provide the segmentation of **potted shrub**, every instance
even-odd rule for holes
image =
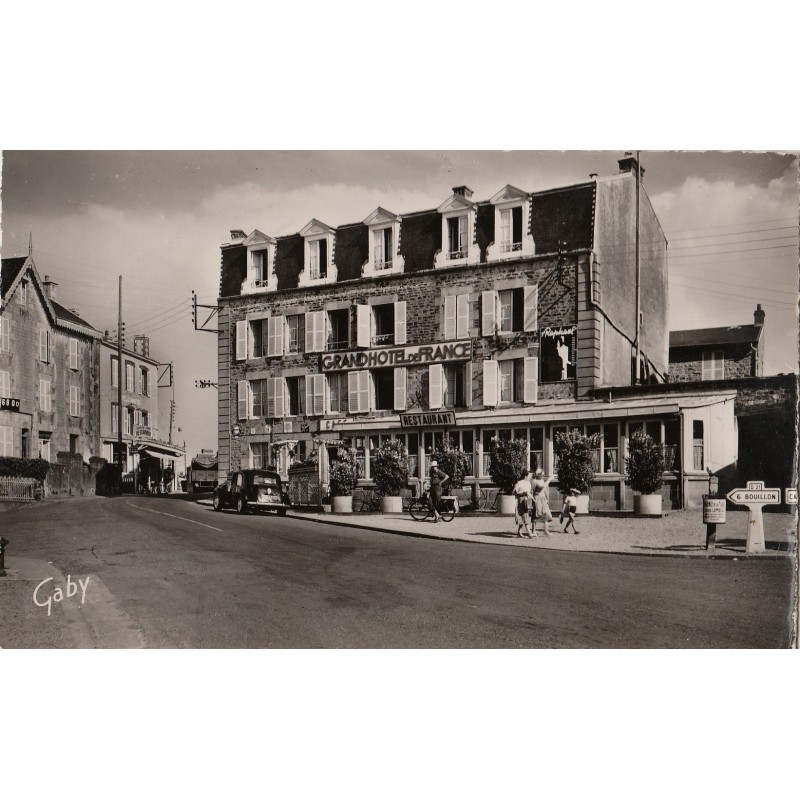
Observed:
[[[585,435],[578,429],[573,429],[566,433],[557,433],[554,445],[554,451],[557,461],[557,472],[560,491],[565,495],[574,489],[581,493],[577,499],[577,514],[587,514],[589,510],[589,491],[594,480],[596,469],[593,455],[600,447],[600,433]]]
[[[331,463],[329,471],[330,492],[332,501],[332,511],[340,513],[352,513],[353,508],[352,501],[352,494],[357,484],[358,478],[358,464],[355,449],[339,447],[335,458]]]
[[[465,476],[469,473],[471,465],[470,459],[466,453],[455,447],[452,440],[448,437],[443,443],[442,447],[432,454],[432,459],[437,461],[440,469],[451,477],[447,485],[449,493],[463,487]]]
[[[651,436],[640,430],[633,433],[628,442],[628,455],[626,459],[627,482],[636,493],[633,504],[635,513],[660,516],[662,512],[662,496],[657,493],[663,484],[663,474],[665,467],[663,449]]]
[[[398,440],[390,440],[383,443],[373,454],[371,460],[371,472],[377,490],[381,497],[381,511],[387,513],[402,513],[402,499],[401,494],[408,484],[408,473],[409,467],[408,458],[403,443]]]
[[[500,440],[495,436],[492,441],[489,463],[489,473],[492,480],[501,492],[498,498],[498,511],[502,514],[513,514],[516,506],[516,501],[512,494],[513,488],[523,473],[528,468],[527,459],[527,443],[521,439]]]

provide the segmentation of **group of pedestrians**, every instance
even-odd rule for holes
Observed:
[[[513,488],[513,494],[516,500],[515,517],[518,536],[530,538],[537,537],[536,524],[540,519],[543,524],[543,532],[545,536],[551,536],[550,523],[554,522],[547,495],[548,487],[554,476],[550,476],[545,481],[542,469],[537,469],[534,473],[527,470]],[[574,535],[579,533],[575,525],[575,516],[577,508],[576,498],[580,493],[573,489],[566,493],[559,520],[562,524],[566,518],[563,532],[567,533],[571,525]]]

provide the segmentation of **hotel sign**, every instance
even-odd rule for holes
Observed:
[[[0,410],[5,410],[20,411],[20,399],[12,398],[4,398],[0,398]]]
[[[472,342],[468,340],[438,344],[392,347],[340,353],[326,353],[321,357],[322,372],[379,368],[384,367],[424,366],[436,363],[446,363],[470,360],[472,355]]]
[[[423,427],[441,426],[452,427],[456,425],[456,420],[454,412],[450,411],[444,411],[442,412],[402,413],[399,415],[402,428]]]

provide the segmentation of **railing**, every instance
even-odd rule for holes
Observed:
[[[328,350],[346,350],[349,346],[349,342],[347,339],[341,340],[337,339],[329,338],[328,343]]]
[[[13,477],[0,477],[0,500],[5,501],[15,501],[32,502],[41,497],[42,491],[41,484],[35,478]]]
[[[467,257],[467,251],[462,249],[463,250],[448,251],[448,259],[453,260],[458,259],[462,259]]]
[[[501,245],[501,252],[513,252],[522,250],[522,242],[515,242],[513,243],[505,243]]]
[[[376,259],[375,266],[375,271],[386,270],[391,269],[392,265],[392,259],[388,260],[383,260],[377,261]]]
[[[253,280],[251,283],[251,288],[264,288],[268,286],[268,279],[261,279],[259,280]]]
[[[378,334],[373,337],[373,345],[377,346],[384,345],[389,345],[394,344],[394,333],[389,333],[387,334]]]

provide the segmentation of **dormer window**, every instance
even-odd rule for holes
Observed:
[[[530,209],[529,197],[527,193],[508,184],[489,200],[495,210],[495,231],[494,240],[487,250],[487,260],[493,260],[534,255],[534,244],[532,236],[528,232],[528,224]]]
[[[299,232],[305,238],[304,253],[304,268],[299,277],[299,286],[304,286],[327,283],[335,283],[336,277],[333,249],[335,238],[335,230],[317,220],[312,220]]]
[[[467,186],[454,188],[454,194],[436,210],[441,214],[442,224],[442,248],[435,258],[434,267],[440,267],[479,263],[479,250],[474,238],[476,206],[471,200],[472,192]]]
[[[404,269],[404,260],[398,251],[400,231],[400,217],[384,209],[379,207],[365,219],[363,224],[369,228],[369,254],[368,261],[362,266],[362,274],[366,276],[393,273],[401,273]]]
[[[247,248],[247,276],[242,288],[243,293],[271,291],[277,290],[277,277],[274,271],[274,264],[277,240],[256,230],[245,239],[243,243]]]

